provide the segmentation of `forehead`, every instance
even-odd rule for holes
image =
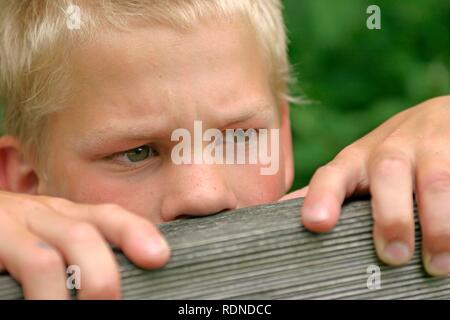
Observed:
[[[78,76],[82,76],[87,71],[94,71],[101,76],[113,76],[116,71],[126,71],[134,74],[147,68],[157,68],[160,73],[170,71],[170,74],[174,74],[174,69],[169,67],[173,65],[183,65],[197,68],[212,62],[222,61],[232,58],[248,59],[248,52],[254,58],[259,52],[259,46],[256,40],[256,34],[251,26],[242,19],[236,19],[230,20],[203,20],[193,25],[188,29],[177,28],[159,24],[144,25],[138,26],[128,31],[119,31],[114,29],[106,30],[98,30],[93,40],[81,44],[74,50],[73,59]]]
[[[188,30],[182,30],[161,25],[154,25],[137,28],[129,32],[106,32],[101,34],[93,41],[81,45],[73,51],[72,86],[74,93],[68,107],[72,125],[96,126],[99,121],[113,126],[118,121],[169,118],[174,121],[190,118],[207,118],[220,112],[229,111],[253,105],[258,108],[264,105],[273,105],[273,97],[270,89],[268,68],[255,34],[248,24],[237,19],[232,21],[202,21]]]

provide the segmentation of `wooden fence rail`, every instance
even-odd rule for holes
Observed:
[[[416,220],[416,248],[414,257],[409,264],[401,267],[389,267],[380,262],[375,255],[372,239],[372,219],[369,201],[352,201],[345,204],[339,225],[332,232],[318,235],[309,232],[300,224],[299,209],[302,204],[302,198],[276,204],[253,207],[201,218],[177,220],[160,226],[173,250],[171,260],[164,268],[152,271],[139,269],[133,265],[118,251],[117,255],[121,268],[123,295],[125,299],[450,299],[450,278],[432,278],[424,272],[420,257],[420,230]],[[8,275],[4,273],[0,275],[0,299],[22,299],[21,287]],[[376,289],[375,273],[379,266],[381,288]]]

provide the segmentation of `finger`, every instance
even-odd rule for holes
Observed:
[[[446,276],[450,274],[450,160],[434,157],[434,160],[429,159],[423,160],[421,166],[417,166],[417,197],[420,221],[422,233],[422,252],[424,264],[428,273],[437,276]]]
[[[414,247],[414,224],[413,195],[414,173],[411,161],[407,156],[397,151],[388,149],[380,149],[378,153],[369,164],[369,174],[372,211],[374,222],[374,241],[377,253],[381,260],[388,264],[397,265],[403,264],[409,261],[413,255]]]
[[[328,164],[318,169],[312,177],[302,210],[302,221],[306,228],[316,232],[324,232],[329,230],[335,226],[339,217],[341,207],[346,197],[354,193],[357,187],[363,184],[363,179],[365,170],[360,161],[356,159],[354,160],[349,157],[338,157]]]
[[[295,191],[283,196],[283,197],[278,200],[278,202],[289,200],[302,197],[305,197],[308,192],[308,186],[306,186],[301,189]]]
[[[60,201],[58,200],[47,203],[58,211],[68,215],[72,218],[86,221],[95,225],[107,240],[122,249],[127,257],[136,264],[144,268],[158,268],[166,264],[170,256],[170,250],[168,244],[154,224],[144,218],[130,212],[114,204],[94,205],[80,205],[64,200]]]
[[[118,266],[111,249],[94,226],[88,223],[75,220],[62,215],[49,208],[44,212],[30,214],[26,216],[28,226],[31,231],[59,250],[64,257],[68,264],[77,266],[82,273],[78,275],[81,281],[81,286],[78,297],[81,299],[116,299],[120,298],[120,279]]]
[[[43,240],[32,234],[23,226],[17,223],[5,215],[0,215],[0,224],[2,227],[2,232],[0,232],[0,256],[5,268],[22,286],[24,297],[27,299],[69,299],[69,293],[66,287],[66,283],[65,264],[62,256]],[[14,242],[14,246],[10,245]]]

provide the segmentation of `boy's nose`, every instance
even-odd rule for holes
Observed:
[[[186,215],[191,216],[203,216],[237,208],[238,201],[233,191],[229,187],[222,171],[217,165],[178,165],[175,169],[171,178],[170,183],[161,207],[161,216],[164,221],[170,221]]]

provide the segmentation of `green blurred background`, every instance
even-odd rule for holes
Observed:
[[[290,57],[298,82],[291,87],[293,95],[302,97],[307,103],[292,106],[291,110],[296,170],[296,175],[293,189],[306,185],[316,168],[332,159],[339,150],[370,131],[394,114],[429,98],[450,93],[450,0],[386,0],[382,1],[350,0],[283,0],[290,43],[289,47]],[[372,4],[378,5],[381,10],[381,30],[370,30],[365,26],[368,15],[365,9]]]
[[[394,114],[429,98],[450,93],[450,0],[397,0],[375,1],[353,0],[283,0],[285,8],[285,17],[290,39],[290,56],[298,83],[292,87],[292,92],[303,97],[308,103],[292,107],[291,115],[293,127],[296,176],[293,188],[298,188],[307,184],[315,169],[331,160],[339,150],[370,131]],[[366,26],[367,15],[366,10],[370,4],[377,4],[381,10],[381,30],[369,30]]]

